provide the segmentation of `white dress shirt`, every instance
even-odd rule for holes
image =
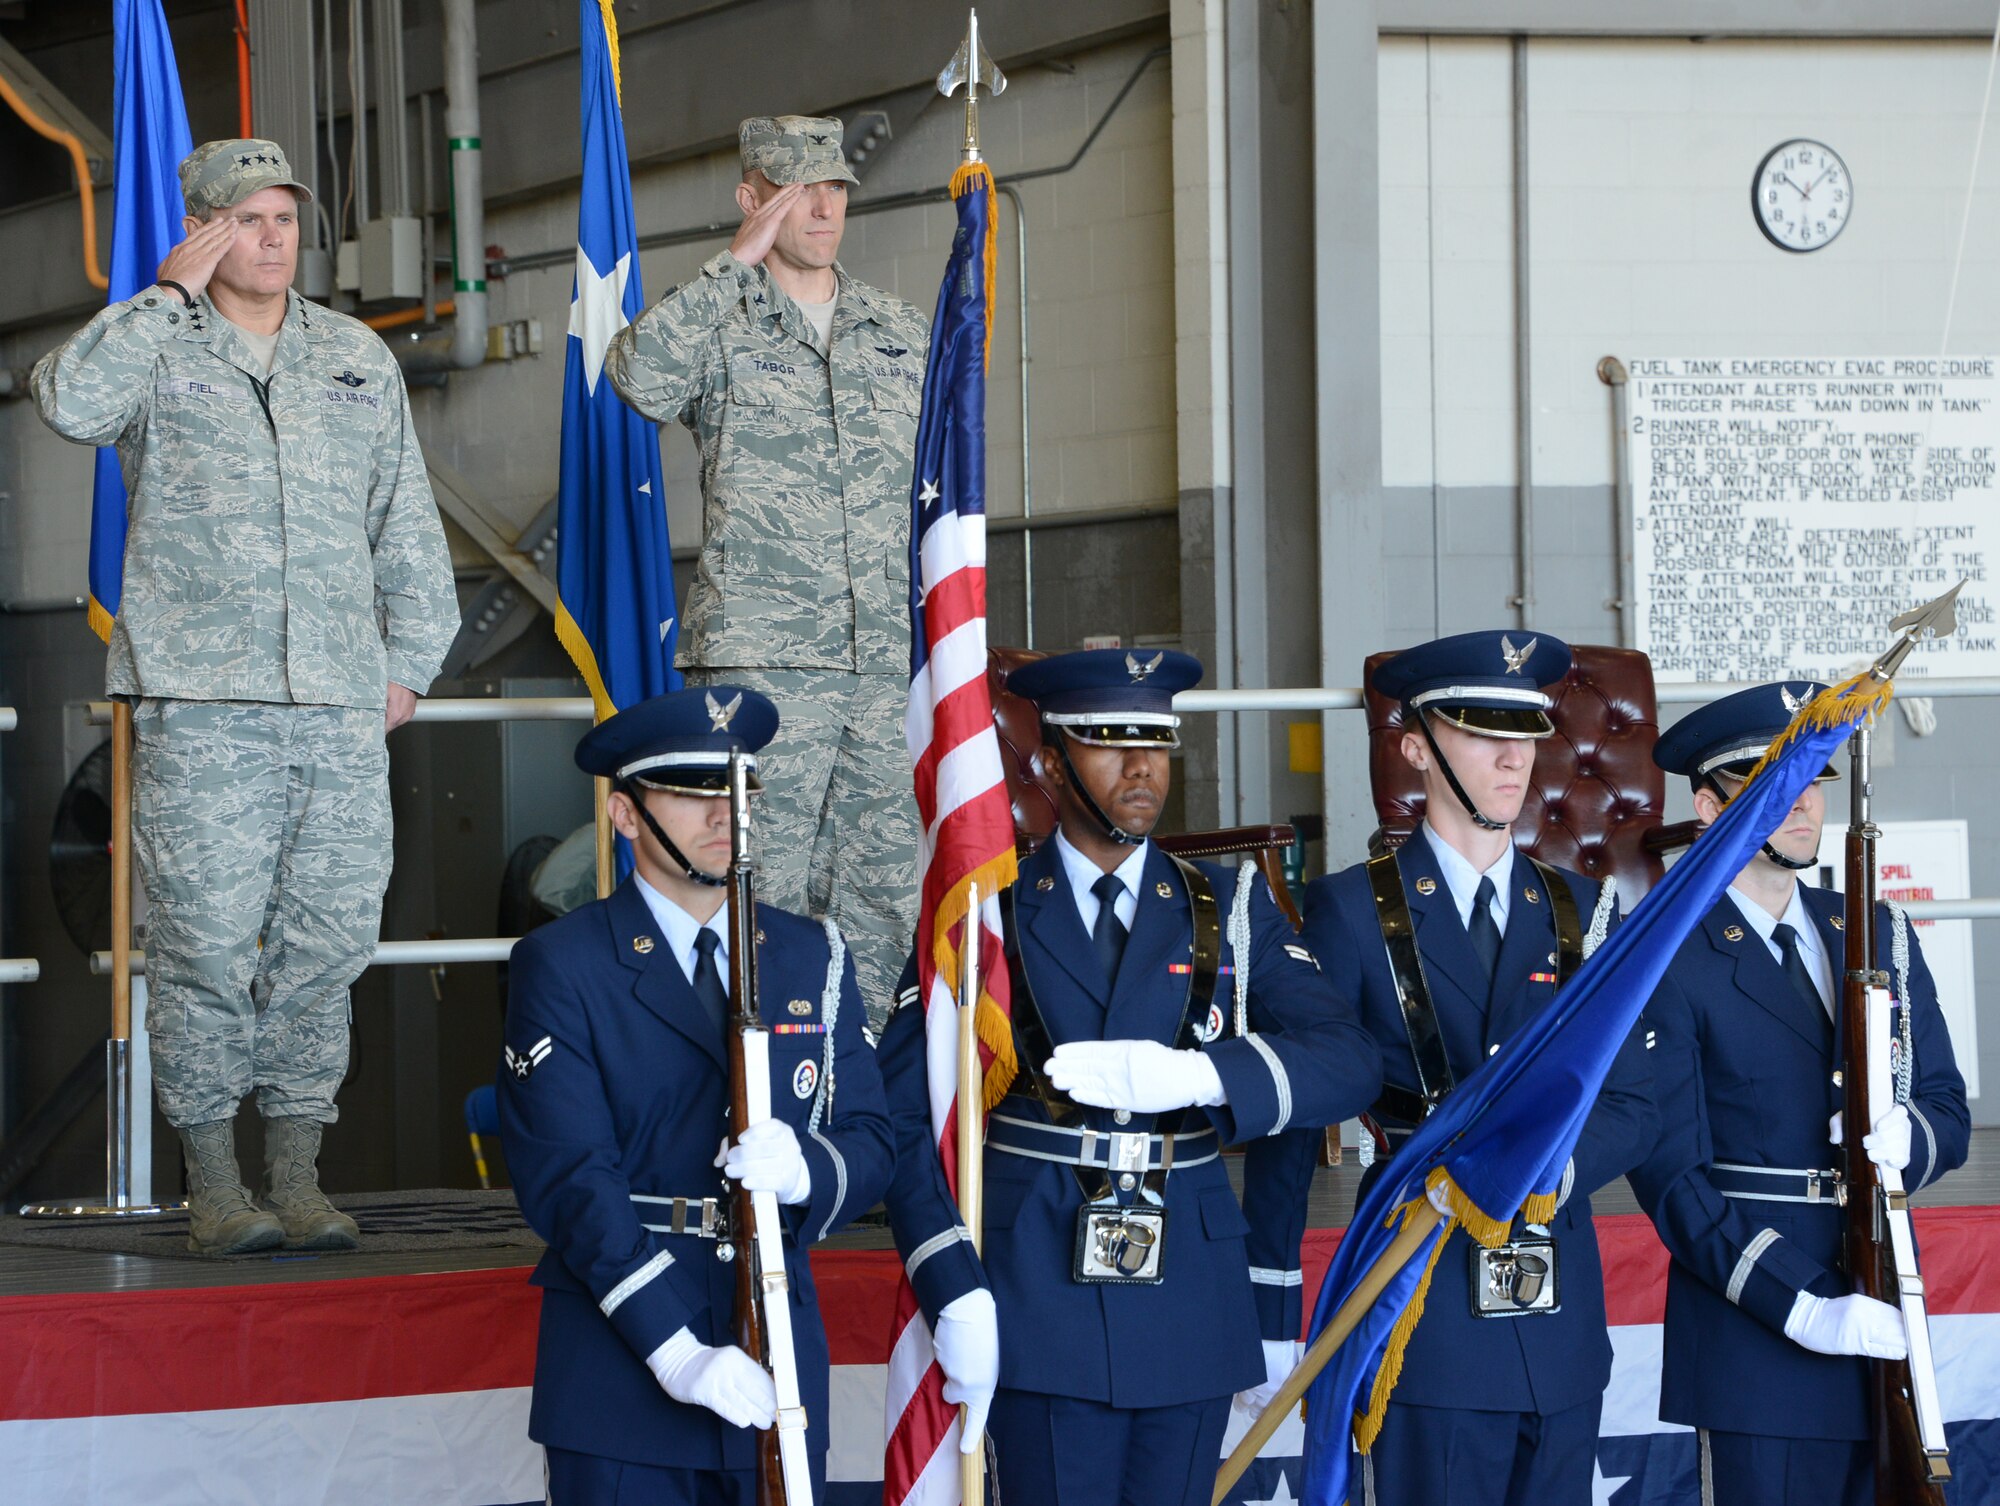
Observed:
[[[1420,829],[1429,842],[1438,862],[1441,875],[1451,895],[1462,923],[1469,929],[1479,882],[1482,877],[1492,878],[1495,897],[1489,907],[1499,933],[1504,936],[1511,907],[1511,876],[1515,853],[1511,840],[1494,863],[1482,872],[1432,829],[1427,821]]]
[[[727,900],[707,922],[699,922],[673,900],[662,894],[635,873],[634,878],[667,946],[692,986],[698,957],[695,942],[700,931],[709,930],[717,934],[716,962],[726,998],[730,985],[729,960],[729,905]]]
[[[1058,828],[1054,839],[1087,935],[1093,932],[1102,904],[1091,889],[1104,874],[1098,865],[1069,844]],[[1142,842],[1112,871],[1120,881],[1121,888],[1114,902],[1114,912],[1130,933],[1136,914],[1137,892],[1142,879],[1150,842]]]
[[[1791,926],[1798,936],[1798,950],[1819,992],[1822,1005],[1832,1017],[1833,978],[1832,965],[1816,923],[1803,904],[1802,895],[1803,884],[1795,881],[1790,901],[1782,917],[1774,917],[1761,905],[1732,886],[1727,892],[1746,922],[1763,940],[1771,956],[1782,965],[1783,953],[1773,934],[1779,923]]]

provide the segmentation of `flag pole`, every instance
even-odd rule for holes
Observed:
[[[1212,1497],[1212,1506],[1219,1506],[1286,1417],[1398,1272],[1415,1256],[1434,1229],[1446,1219],[1427,1203],[1405,1222],[1401,1230],[1347,1298],[1221,1468]]]
[[[979,955],[980,895],[977,882],[968,886],[966,915],[963,925],[958,986],[958,1057],[956,1113],[958,1192],[959,1213],[971,1235],[975,1253],[983,1254],[983,1085],[976,1020],[980,991]],[[960,1456],[962,1506],[984,1506],[984,1437]],[[961,1429],[966,1425],[969,1409],[961,1406]]]
[[[608,809],[608,801],[611,791],[611,780],[604,776],[594,776],[593,780],[594,808],[596,886],[599,899],[608,897],[612,891],[614,871],[612,827]]]

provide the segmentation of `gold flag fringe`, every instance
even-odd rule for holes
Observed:
[[[1799,710],[1782,734],[1770,744],[1745,779],[1745,789],[1794,742],[1809,731],[1821,730],[1876,717],[1887,708],[1894,694],[1893,680],[1877,680],[1870,667],[1836,685],[1819,692]]]
[[[614,78],[614,88],[622,109],[622,76],[620,38],[612,0],[599,0],[600,10],[606,38],[611,66]]]
[[[954,202],[968,192],[982,188],[986,197],[986,233],[983,251],[985,343],[983,361],[989,367],[994,316],[997,278],[997,189],[989,166],[984,161],[964,164],[955,170],[949,184],[949,193]]]
[[[1392,1391],[1399,1380],[1407,1347],[1420,1321],[1436,1265],[1456,1223],[1448,1222],[1442,1228],[1411,1298],[1393,1326],[1376,1374],[1366,1410],[1355,1414],[1353,1432],[1357,1450],[1366,1454],[1380,1435]],[[1416,1198],[1390,1214],[1391,1222],[1433,1215],[1434,1211],[1426,1198]],[[1439,1168],[1432,1173],[1432,1177],[1449,1176]]]
[[[969,887],[976,883],[982,895],[995,895],[1015,880],[1018,869],[1017,855],[1010,849],[967,874],[944,896],[934,920],[933,943],[938,972],[955,995],[958,987],[959,951],[952,938],[950,929],[967,916]],[[1006,1095],[1019,1070],[1010,1021],[982,986],[975,1018],[976,1034],[991,1056],[984,1079],[982,1113],[992,1110]]]

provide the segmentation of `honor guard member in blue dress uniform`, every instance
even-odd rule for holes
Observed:
[[[1403,705],[1402,754],[1423,776],[1426,819],[1401,849],[1312,882],[1306,893],[1304,937],[1337,988],[1355,997],[1384,1057],[1385,1092],[1372,1110],[1395,1149],[1438,1102],[1541,1011],[1617,919],[1615,889],[1515,852],[1511,830],[1527,794],[1538,741],[1553,736],[1548,688],[1567,676],[1571,650],[1545,633],[1481,631],[1444,638],[1403,652],[1377,666],[1373,688]],[[1489,1255],[1469,1239],[1454,1240],[1440,1258],[1378,1437],[1355,1471],[1367,1506],[1588,1505],[1602,1398],[1612,1362],[1589,1194],[1623,1174],[1650,1150],[1657,1129],[1642,1041],[1636,1033],[1617,1056],[1559,1187],[1559,1208],[1548,1227],[1515,1223],[1513,1243],[1549,1267],[1538,1291],[1498,1280]],[[1297,1145],[1291,1226],[1301,1225],[1314,1146]],[[1252,1249],[1258,1264],[1297,1269],[1297,1236],[1283,1249]],[[1252,1207],[1253,1223],[1281,1229],[1286,1222]]]
[[[1015,670],[1009,687],[1039,704],[1045,728],[1039,768],[1058,793],[1059,827],[1003,898],[1019,1076],[989,1121],[984,1162],[984,1260],[976,1254],[943,1179],[929,1119],[922,1006],[908,987],[880,1048],[898,1136],[898,1176],[886,1201],[899,1250],[934,1335],[950,1398],[989,1418],[1002,1500],[1036,1506],[1173,1506],[1210,1500],[1232,1395],[1266,1381],[1245,1242],[1249,1227],[1219,1156],[1224,1145],[1248,1143],[1247,1180],[1260,1178],[1264,1151],[1287,1126],[1324,1126],[1360,1111],[1379,1087],[1378,1051],[1250,869],[1180,862],[1148,841],[1169,789],[1169,751],[1179,743],[1171,698],[1200,679],[1201,664],[1183,653],[1105,650],[1056,655]]]
[[[777,730],[777,711],[757,692],[721,685],[658,696],[598,724],[578,745],[578,766],[613,780],[612,823],[633,844],[637,872],[607,899],[586,905],[525,937],[513,952],[500,1100],[503,1142],[525,1218],[550,1245],[532,1279],[544,1290],[529,1434],[546,1447],[552,1506],[752,1506],[755,1430],[772,1424],[776,1396],[770,1375],[734,1343],[735,1250],[727,1227],[732,1182],[775,1193],[782,1207],[797,1359],[816,1484],[824,1481],[829,1357],[805,1250],[874,1204],[889,1180],[894,1146],[851,962],[834,926],[758,906],[760,1014],[770,1028],[773,1117],[718,1155],[728,1129],[729,922],[724,878],[731,857],[727,759],[732,749],[754,754]]]
[[[1663,1132],[1655,1152],[1631,1180],[1670,1254],[1660,1417],[1698,1429],[1703,1500],[1721,1506],[1869,1506],[1874,1501],[1866,1356],[1901,1358],[1906,1342],[1899,1312],[1854,1290],[1843,1272],[1833,1119],[1842,1103],[1834,1019],[1843,967],[1843,896],[1799,881],[1816,862],[1826,803],[1819,783],[1809,787],[1677,954],[1646,1012]],[[1912,1192],[1965,1161],[1970,1119],[1962,1080],[1916,932],[1892,906],[1877,906],[1877,964],[1890,974],[1899,1034],[1913,1047],[1908,1100],[1879,1116],[1864,1144],[1877,1164],[1899,1167]],[[1793,681],[1741,691],[1688,714],[1657,742],[1655,761],[1692,782],[1697,819],[1710,824],[1799,706],[1824,687]]]

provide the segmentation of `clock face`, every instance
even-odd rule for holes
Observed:
[[[1752,180],[1752,206],[1759,228],[1772,243],[1784,251],[1800,253],[1822,249],[1840,234],[1851,216],[1853,197],[1851,180],[1845,163],[1835,151],[1816,141],[1795,138],[1774,148],[1760,161]]]

